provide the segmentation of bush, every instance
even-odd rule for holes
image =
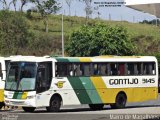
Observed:
[[[28,43],[28,39],[32,36],[28,30],[28,28],[26,20],[22,15],[23,14],[18,13],[14,13],[9,11],[0,11],[0,54],[4,55],[8,55],[12,54],[13,55],[18,54],[22,51],[20,50],[23,49],[27,48]]]
[[[153,54],[157,52],[157,54],[160,50],[160,45],[159,47],[160,41],[159,40],[155,40],[153,36],[139,35],[141,36],[135,36],[133,39],[132,37],[132,41],[136,44],[136,48],[135,52],[138,54],[147,54],[145,55],[149,54],[147,55]]]
[[[39,56],[44,55],[59,54],[59,49],[62,49],[58,47],[61,46],[61,41],[57,40],[60,39],[47,34],[36,34],[35,33],[34,38],[30,39],[28,48],[27,52],[28,50],[27,54],[37,55]]]
[[[159,67],[159,70],[160,70],[160,53],[155,53],[153,56],[155,56],[157,59],[158,60],[158,67]],[[160,71],[159,72],[160,72]]]
[[[97,25],[87,26],[83,26],[79,29],[71,34],[68,42],[66,48],[66,52],[67,52],[69,56],[89,56],[108,55],[133,55],[134,53],[134,46],[129,38],[127,31],[124,27],[120,26],[112,26],[100,24],[95,24]]]

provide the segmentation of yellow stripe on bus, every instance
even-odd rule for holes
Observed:
[[[79,58],[80,62],[92,62],[91,59],[92,58],[86,57],[81,57]]]
[[[96,90],[100,97],[103,103],[107,103],[108,99],[107,101],[107,96],[110,94],[108,93],[107,92],[106,86],[102,78],[100,77],[90,77],[90,78],[96,89]]]
[[[20,99],[26,99],[27,98],[27,94],[29,93],[25,92],[22,94],[22,98]]]
[[[3,102],[4,100],[4,89],[0,89],[0,102]]]
[[[100,56],[95,56],[98,58],[141,58],[143,56],[119,56],[107,55],[102,56],[104,55]]]

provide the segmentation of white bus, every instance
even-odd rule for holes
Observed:
[[[20,55],[16,56],[4,57],[0,57],[0,110],[4,105],[4,89],[6,77],[8,65],[11,59],[21,57]]]
[[[4,105],[4,88],[6,76],[7,67],[10,60],[10,58],[0,57],[0,110]]]
[[[29,59],[25,59],[21,58],[17,60],[12,60],[10,63],[5,86],[5,103],[10,106],[22,106],[23,110],[27,112],[33,112],[35,108],[42,107],[46,107],[47,111],[52,111],[56,112],[59,111],[62,105],[75,105],[88,104],[91,109],[102,109],[104,105],[109,104],[113,108],[124,108],[127,102],[140,102],[150,100],[157,99],[158,95],[158,67],[157,58],[150,56],[101,56],[97,57],[55,57],[51,58],[43,57],[34,57]]]

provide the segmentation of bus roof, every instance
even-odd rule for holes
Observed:
[[[50,57],[46,56],[42,57],[32,56],[18,56],[20,57],[15,57],[11,59],[11,61],[16,62],[22,62],[20,61],[27,62],[41,62],[48,61],[52,61],[56,62],[56,60]]]
[[[147,61],[145,62],[150,61],[157,61],[157,59],[153,56],[103,56],[87,57],[52,57],[46,56],[42,57],[30,56],[23,56],[19,57],[16,57],[11,60],[12,61],[21,61],[36,62],[52,61],[55,62],[118,62],[116,61],[121,62],[131,61],[129,62],[136,61],[138,62],[143,61],[143,62]]]
[[[55,61],[62,62],[103,62],[108,61],[112,62],[113,60],[113,62],[120,61],[124,62],[127,61],[138,61],[136,62],[141,61],[145,61],[143,62],[148,61],[157,61],[157,59],[153,56],[97,56],[93,57],[53,57],[57,60]]]

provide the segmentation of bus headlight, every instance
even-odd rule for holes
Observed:
[[[31,99],[35,97],[35,95],[31,95],[33,96],[27,96],[27,99]]]

